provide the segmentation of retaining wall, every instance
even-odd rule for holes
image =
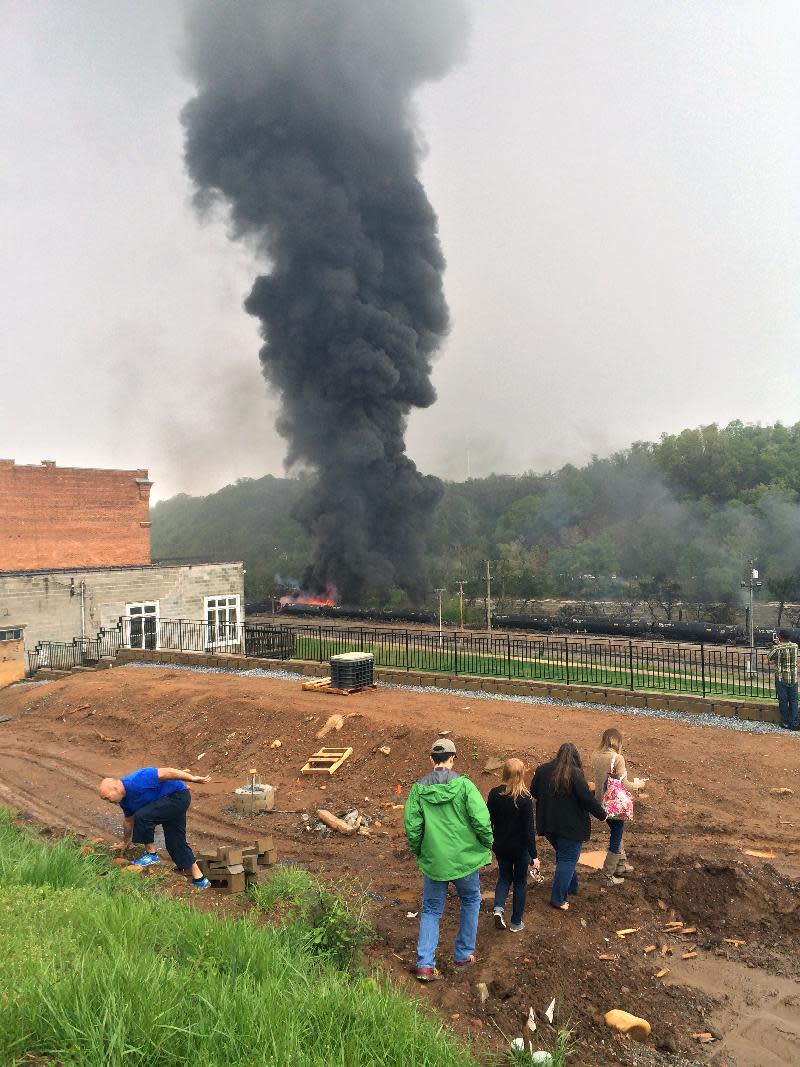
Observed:
[[[717,698],[704,698],[696,695],[655,692],[583,685],[570,685],[498,678],[403,670],[383,667],[375,667],[376,680],[391,683],[516,695],[551,697],[558,700],[600,703],[623,707],[649,708],[693,714],[708,714],[771,723],[779,723],[777,706],[760,702]],[[328,664],[301,660],[276,660],[221,654],[121,649],[117,656],[117,662],[151,662],[211,666],[233,671],[257,669],[286,670],[317,678],[329,674]]]

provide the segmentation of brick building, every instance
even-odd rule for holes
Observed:
[[[39,641],[64,641],[95,636],[99,630],[116,626],[121,616],[132,620],[126,631],[132,644],[149,645],[157,634],[160,618],[232,623],[242,621],[244,571],[242,562],[167,564],[151,563],[149,501],[151,484],[146,469],[129,471],[61,468],[49,460],[38,466],[17,466],[13,460],[0,460],[0,627],[24,626],[25,647],[31,650]]]
[[[41,465],[16,465],[13,460],[0,459],[0,571],[27,571],[99,566],[144,565],[151,563],[149,501],[151,484],[147,470],[122,471],[57,467],[53,461],[43,461]]]

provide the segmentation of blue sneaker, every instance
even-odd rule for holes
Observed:
[[[210,880],[204,876],[199,879],[193,879],[192,883],[194,887],[199,890],[203,890],[210,887]]]
[[[160,862],[160,858],[157,853],[146,853],[132,862],[131,866],[142,867],[148,867],[157,863]]]

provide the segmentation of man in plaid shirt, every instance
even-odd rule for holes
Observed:
[[[798,716],[798,645],[790,640],[787,632],[782,630],[773,634],[773,647],[768,656],[768,660],[774,665],[776,691],[778,702],[781,728],[800,731],[800,720]]]

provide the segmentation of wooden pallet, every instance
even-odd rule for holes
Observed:
[[[330,693],[338,695],[353,695],[369,689],[375,689],[378,687],[374,684],[352,688],[341,688],[332,686],[330,676],[316,679],[301,683],[301,690]]]
[[[311,755],[301,770],[301,774],[327,773],[332,776],[349,757],[353,751],[352,747],[346,748],[323,748]]]

